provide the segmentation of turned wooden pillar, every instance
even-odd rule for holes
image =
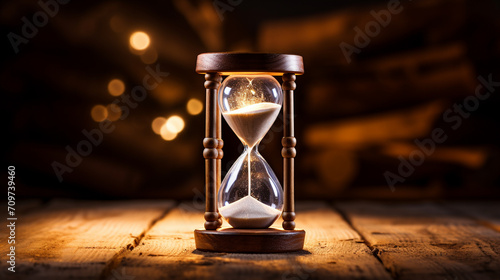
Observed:
[[[205,81],[204,85],[206,89],[206,124],[205,137],[203,141],[204,148],[203,155],[205,159],[205,191],[206,197],[205,222],[204,227],[208,230],[214,230],[220,227],[220,217],[217,209],[216,198],[217,189],[220,185],[220,167],[222,155],[222,147],[223,143],[221,139],[221,133],[220,128],[221,118],[219,109],[217,105],[217,91],[221,82],[221,76],[217,73],[207,73],[205,76]]]
[[[282,88],[284,92],[283,113],[284,134],[282,140],[282,153],[284,166],[283,167],[284,203],[282,215],[283,221],[282,225],[284,230],[291,230],[295,229],[294,186],[294,158],[296,155],[296,139],[294,136],[294,110],[293,93],[296,87],[295,81],[296,77],[295,74],[285,73],[282,78],[283,81]]]
[[[216,134],[218,141],[218,146],[217,148],[218,154],[216,162],[217,179],[216,180],[216,194],[218,193],[221,183],[222,179],[221,176],[221,163],[223,156],[223,150],[222,150],[224,143],[222,139],[221,122],[221,117],[222,119],[220,108],[217,101],[216,102],[216,125],[217,129]],[[222,217],[219,212],[218,217],[218,224],[217,226],[218,228],[222,226]],[[218,202],[217,201],[217,197],[215,194],[214,203]],[[220,82],[219,80],[219,84],[220,86]],[[218,208],[217,211],[218,213]]]

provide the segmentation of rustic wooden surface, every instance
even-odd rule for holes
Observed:
[[[196,203],[178,203],[170,201],[83,201],[58,200],[49,202],[28,201],[19,212],[16,230],[16,273],[7,272],[6,254],[9,248],[6,239],[8,233],[4,227],[0,230],[1,279],[184,279],[419,279],[500,279],[500,202],[410,202],[390,203],[357,201],[336,203],[302,202],[297,204],[297,227],[306,230],[306,239],[303,251],[281,254],[247,254],[202,252],[195,249],[193,230],[204,228],[203,205]],[[279,220],[274,226],[281,225]]]
[[[408,203],[397,205],[387,205],[365,202],[343,203],[338,206],[353,226],[365,239],[368,246],[373,249],[376,255],[396,279],[500,279],[500,233],[490,228],[485,227],[476,221],[456,212],[432,203]],[[498,203],[496,208],[490,209],[498,213],[500,208]]]

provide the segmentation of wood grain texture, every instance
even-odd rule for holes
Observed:
[[[356,279],[500,279],[500,233],[495,230],[498,220],[498,202],[419,203],[389,204],[370,202],[349,202],[335,204],[342,214],[322,202],[300,203],[296,205],[298,224],[307,231],[304,250],[294,253],[267,254],[216,253],[202,252],[195,249],[193,230],[202,227],[204,206],[195,202],[185,203],[167,212],[175,204],[167,201],[83,201],[60,200],[46,204],[26,203],[24,212],[20,212],[16,226],[16,274],[8,272],[4,256],[0,265],[0,279],[100,279],[113,280],[166,279]],[[0,245],[0,254],[7,255],[9,245],[4,241]],[[0,230],[1,240],[6,240],[6,230]],[[279,220],[273,226],[279,227]]]
[[[153,226],[139,245],[122,260],[120,269],[124,269],[125,273],[136,279],[333,279],[391,279],[389,275],[363,242],[358,234],[333,210],[324,204],[316,202],[305,205],[298,205],[297,209],[300,213],[298,220],[301,226],[307,231],[304,250],[296,253],[270,254],[209,253],[195,250],[193,228],[199,228],[203,221],[203,213],[184,208],[178,208],[172,211],[163,219]],[[275,222],[275,226],[279,227],[279,222]]]
[[[51,203],[40,210],[23,215],[19,215],[16,224],[16,273],[7,272],[7,264],[3,257],[0,266],[1,274],[10,273],[6,279],[98,279],[109,264],[117,256],[134,248],[141,237],[155,219],[160,218],[173,203],[166,201],[136,201],[132,202],[96,201],[79,202],[68,200],[59,200]],[[3,241],[0,245],[0,250],[2,257],[7,254],[10,245]],[[6,231],[1,230],[1,240],[6,240]]]
[[[196,72],[202,74],[213,72],[217,72],[223,75],[228,75],[236,73],[245,74],[262,74],[281,75],[284,73],[303,74],[304,72],[303,60],[301,56],[289,54],[252,53],[204,53],[197,56]]]
[[[376,251],[378,256],[386,268],[391,271],[393,277],[401,279],[499,279],[500,271],[500,233],[485,227],[468,218],[453,212],[436,204],[425,203],[385,204],[379,203],[360,202],[356,203],[342,203],[338,204],[339,209],[348,217],[352,224]]]
[[[283,220],[282,226],[284,229],[291,230],[295,229],[296,225],[295,220],[296,217],[294,204],[295,200],[294,191],[294,184],[295,180],[294,173],[295,170],[294,159],[296,155],[296,140],[294,130],[294,91],[296,87],[296,75],[288,73],[283,75],[282,79],[283,99],[283,134],[282,143],[283,147],[281,152],[283,159],[283,182],[284,200],[282,216]]]
[[[218,73],[207,73],[205,76],[205,81],[204,85],[206,89],[206,105],[205,109],[206,113],[205,122],[205,137],[203,141],[204,148],[203,155],[205,159],[205,197],[206,195],[205,220],[204,227],[208,230],[214,230],[221,226],[222,222],[216,206],[216,199],[217,191],[221,183],[220,179],[221,159],[223,154],[222,149],[223,143],[221,137],[220,125],[221,121],[221,116],[219,107],[217,104],[217,91],[220,85],[222,78]]]
[[[228,227],[219,229],[217,231],[209,230],[195,230],[194,234],[195,238],[196,248],[201,251],[222,252],[245,253],[281,253],[299,251],[303,249],[305,234],[305,230],[284,230],[276,228],[258,229],[236,229]]]

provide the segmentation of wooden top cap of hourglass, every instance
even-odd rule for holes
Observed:
[[[302,56],[289,54],[255,53],[240,53],[222,52],[220,53],[201,53],[197,58],[196,73],[203,74],[213,72],[217,72],[222,75],[241,74],[266,74],[280,76],[285,73],[300,74],[304,74],[304,69]]]

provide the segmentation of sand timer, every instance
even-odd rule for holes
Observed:
[[[205,230],[195,230],[195,240],[197,249],[201,250],[227,252],[284,252],[302,250],[306,231],[295,229],[294,190],[294,171],[295,143],[293,117],[293,92],[295,88],[295,74],[303,74],[302,57],[296,55],[245,53],[205,53],[198,56],[196,71],[205,75],[206,101],[206,134],[203,142],[205,149],[203,153],[206,164],[206,197]],[[282,153],[284,165],[283,189],[272,169],[258,151],[258,146],[280,113],[283,108],[283,124]],[[221,163],[223,142],[221,138],[221,115],[246,148],[235,162],[221,183]],[[282,228],[269,227],[281,216],[283,219]],[[272,76],[282,76],[282,85]],[[224,219],[229,226],[221,227]],[[221,84],[222,76],[227,76]]]

